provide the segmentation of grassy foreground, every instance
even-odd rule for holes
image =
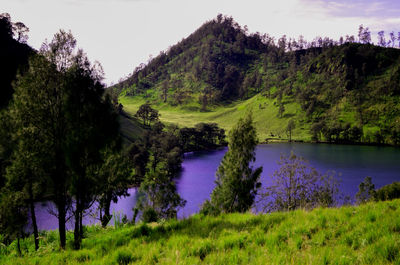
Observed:
[[[310,123],[306,121],[305,114],[298,103],[288,101],[285,105],[285,111],[281,118],[278,114],[278,107],[276,104],[276,99],[269,99],[259,94],[249,99],[242,101],[238,101],[228,105],[210,106],[206,111],[202,112],[198,103],[194,102],[180,106],[172,106],[166,103],[160,103],[156,100],[152,107],[158,110],[161,115],[160,120],[166,123],[172,123],[182,127],[192,127],[196,124],[202,122],[213,122],[228,131],[240,118],[245,116],[246,112],[250,110],[253,112],[253,118],[259,140],[263,142],[266,138],[283,139],[287,139],[286,127],[290,119],[295,120],[296,126],[293,132],[292,139],[297,140],[311,141],[310,127]],[[132,115],[136,113],[140,106],[149,100],[140,96],[130,97],[124,96],[119,99],[124,106],[124,110]]]
[[[222,215],[217,217],[208,217],[197,215],[181,221],[174,220],[159,224],[145,224],[115,228],[111,227],[104,230],[96,226],[89,227],[82,245],[82,250],[74,251],[69,246],[65,252],[57,250],[56,232],[48,232],[43,236],[40,250],[34,254],[32,238],[22,241],[24,254],[22,258],[17,257],[15,243],[1,250],[0,264],[174,264],[400,264],[400,199],[395,201],[371,203],[357,207],[350,206],[330,209],[316,209],[309,212],[300,210],[292,212],[255,215],[250,213]],[[72,241],[71,234],[68,241]]]

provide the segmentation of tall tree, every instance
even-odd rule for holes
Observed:
[[[371,34],[368,27],[365,27],[361,24],[359,27],[358,35],[359,41],[360,43],[367,44],[371,42]]]
[[[356,203],[358,204],[362,204],[375,199],[376,193],[375,189],[375,185],[372,182],[372,178],[368,176],[359,184],[359,190],[356,195]]]
[[[74,242],[75,249],[79,249],[83,234],[82,220],[84,212],[93,204],[98,188],[98,176],[96,168],[100,166],[103,161],[102,150],[112,143],[118,136],[118,130],[117,113],[108,96],[103,98],[104,87],[101,82],[103,74],[100,67],[91,64],[83,52],[79,50],[74,54],[72,63],[69,67],[65,74],[66,89],[65,110],[66,119],[69,129],[66,136],[65,143],[66,158],[67,166],[71,174],[71,181],[68,189],[74,200],[74,215],[75,219]]]
[[[383,46],[381,47],[386,47],[386,41],[384,31],[379,31],[378,34],[378,45]]]
[[[65,223],[69,197],[67,190],[69,180],[67,173],[65,152],[64,151],[66,135],[68,130],[66,123],[64,107],[65,97],[65,89],[64,82],[62,78],[62,72],[58,71],[56,65],[52,63],[43,56],[36,56],[30,60],[30,67],[28,72],[22,76],[18,77],[15,88],[14,101],[10,109],[14,116],[16,121],[22,122],[15,133],[18,136],[21,132],[25,132],[26,140],[30,139],[41,145],[43,151],[37,159],[41,167],[47,170],[48,178],[48,187],[57,210],[59,224],[60,244],[61,248],[65,248]],[[57,53],[58,49],[56,47],[52,51]]]
[[[292,132],[295,128],[295,123],[293,119],[289,120],[286,130],[288,132],[289,136],[289,140],[291,143],[292,139]]]
[[[103,97],[103,86],[101,82],[102,72],[95,66],[91,66],[82,50],[75,51],[76,41],[72,34],[61,30],[50,43],[45,43],[40,50],[40,55],[31,59],[29,71],[25,74],[18,77],[15,88],[14,102],[10,109],[15,121],[19,122],[15,134],[18,142],[30,141],[24,150],[30,155],[35,155],[35,165],[45,171],[48,192],[56,206],[59,225],[60,247],[65,249],[66,237],[65,223],[67,211],[73,197],[75,204],[75,246],[79,247],[82,234],[82,216],[85,209],[89,207],[94,197],[98,183],[95,172],[102,160],[101,151],[118,133],[118,125],[115,112],[109,99]],[[33,146],[41,151],[34,153]]]
[[[119,197],[128,195],[128,189],[129,185],[132,185],[134,181],[131,177],[131,171],[128,160],[123,154],[116,152],[113,148],[109,148],[104,153],[104,162],[101,167],[99,172],[101,178],[101,182],[99,198],[100,214],[100,220],[103,227],[105,227],[111,219],[110,208],[111,202],[117,203]]]
[[[155,221],[159,219],[176,218],[177,210],[185,205],[186,201],[181,198],[177,192],[174,180],[178,173],[181,166],[181,161],[182,152],[180,148],[179,140],[176,135],[168,131],[164,131],[164,125],[159,122],[154,124],[152,131],[145,135],[145,147],[148,153],[139,152],[137,160],[140,164],[147,161],[144,178],[138,191],[139,196],[135,208],[135,212],[140,211],[143,221]],[[131,153],[137,150],[131,149]]]
[[[38,161],[39,156],[40,158],[40,144],[35,143],[35,141],[25,139],[19,142],[19,146],[15,151],[13,155],[11,165],[7,167],[7,185],[9,190],[20,194],[21,203],[25,203],[26,210],[28,208],[32,226],[35,246],[35,250],[38,250],[39,246],[39,237],[34,204],[44,193],[46,184],[45,174]],[[35,145],[33,146],[25,146],[27,145]]]
[[[252,114],[248,114],[243,120],[242,117],[229,133],[229,140],[228,149],[216,173],[216,186],[211,195],[211,200],[204,203],[201,211],[206,214],[217,214],[223,212],[245,212],[252,206],[258,189],[261,185],[258,181],[263,168],[261,167],[254,169],[250,165],[255,159],[255,149],[258,143],[256,135],[256,130],[253,125]]]

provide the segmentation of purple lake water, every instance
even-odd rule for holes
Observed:
[[[343,194],[353,197],[357,193],[359,183],[367,176],[371,176],[376,188],[400,180],[400,149],[391,147],[317,144],[297,143],[281,143],[273,144],[259,145],[256,150],[256,160],[254,167],[263,166],[263,172],[260,179],[263,186],[269,185],[272,173],[278,168],[277,162],[282,154],[290,154],[291,150],[297,155],[301,156],[308,160],[310,165],[316,168],[319,172],[324,173],[330,170],[335,172],[340,181],[340,190]],[[176,180],[178,192],[187,202],[185,207],[178,212],[178,218],[187,217],[199,211],[200,205],[208,198],[215,185],[215,173],[227,149],[223,148],[215,151],[206,151],[189,153],[185,154],[180,175]],[[58,225],[56,217],[50,214],[48,210],[52,208],[52,203],[36,203],[36,213],[40,230],[57,229]],[[112,204],[111,211],[121,216],[125,214],[130,220],[132,216],[132,209],[135,204],[136,189],[129,189],[130,196],[119,199],[118,203]],[[92,210],[84,219],[84,224],[93,224],[98,222],[95,205]],[[72,229],[72,219],[66,226]]]

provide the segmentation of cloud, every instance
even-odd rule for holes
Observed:
[[[370,17],[379,18],[398,17],[400,10],[400,1],[394,0],[354,0],[350,1],[346,0],[299,0],[307,5],[318,9],[323,12],[335,17],[361,17],[372,18]]]

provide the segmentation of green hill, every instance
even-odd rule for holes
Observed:
[[[358,207],[350,206],[339,208],[316,209],[310,212],[301,210],[268,214],[233,214],[210,217],[196,215],[184,220],[173,220],[158,224],[145,224],[110,227],[104,230],[97,226],[87,227],[81,250],[75,251],[68,247],[66,251],[59,251],[56,231],[50,231],[42,234],[40,250],[35,254],[31,237],[21,241],[24,257],[17,257],[15,241],[8,247],[0,246],[0,264],[7,264],[400,264],[400,200],[386,202],[370,203]],[[68,234],[68,245],[72,246],[72,234]]]
[[[339,142],[354,142],[400,144],[400,50],[396,49],[352,42],[336,42],[327,38],[309,43],[303,40],[297,42],[283,37],[276,41],[268,35],[250,34],[229,17],[220,16],[205,24],[188,37],[153,59],[148,64],[137,67],[130,77],[111,88],[120,94],[120,99],[127,111],[133,113],[141,103],[149,102],[162,112],[161,119],[167,122],[173,122],[183,125],[201,122],[216,122],[226,129],[242,114],[241,108],[252,109],[255,115],[256,125],[261,139],[286,137],[285,130],[289,120],[293,119],[296,124],[294,139]]]

